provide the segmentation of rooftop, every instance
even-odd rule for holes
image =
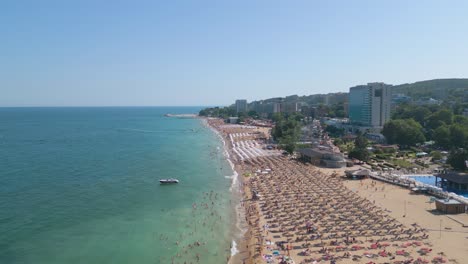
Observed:
[[[437,202],[447,205],[453,205],[460,204],[462,203],[458,201],[453,199],[439,199],[435,201],[437,201]]]
[[[324,154],[336,154],[329,148],[305,148],[297,150],[302,154],[307,156],[311,156],[315,154],[315,153]]]
[[[446,173],[438,174],[434,175],[437,177],[448,180],[448,181],[460,184],[468,184],[468,173],[454,172],[449,172],[451,173]]]

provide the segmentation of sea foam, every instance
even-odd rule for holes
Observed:
[[[231,256],[233,256],[237,254],[238,252],[239,254],[239,250],[237,248],[237,244],[234,239],[233,241],[232,239],[231,250],[230,248],[231,254]]]

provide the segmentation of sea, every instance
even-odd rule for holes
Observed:
[[[234,253],[233,238],[239,231],[235,228],[236,214],[234,209],[239,200],[233,193],[234,174],[222,141],[201,119],[165,117],[166,113],[176,114],[197,113],[202,107],[34,107],[28,108],[0,108],[0,264],[107,263],[196,263],[215,264],[224,263]],[[177,178],[181,183],[170,185],[159,185],[160,178]]]

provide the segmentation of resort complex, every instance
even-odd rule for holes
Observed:
[[[466,236],[468,229],[468,177],[463,167],[467,162],[464,150],[455,148],[445,151],[442,138],[437,135],[449,123],[455,141],[455,116],[438,123],[434,122],[448,111],[439,105],[426,106],[433,110],[420,119],[400,120],[397,115],[410,115],[411,103],[400,104],[391,93],[394,86],[381,83],[371,83],[350,88],[349,99],[337,96],[340,106],[348,108],[349,119],[326,117],[331,108],[306,112],[312,108],[292,99],[275,98],[249,104],[239,99],[232,107],[236,110],[208,109],[202,111],[208,117],[208,124],[223,136],[238,175],[242,199],[238,217],[245,236],[236,247],[241,251],[230,259],[232,263],[465,263],[468,255],[468,243]],[[334,95],[328,95],[322,98],[329,104]],[[464,122],[464,129],[468,123],[461,115],[456,120]],[[424,127],[414,120],[427,120]],[[222,113],[233,113],[227,118],[222,118]],[[293,103],[301,108],[286,108]],[[425,108],[418,103],[416,111]],[[433,137],[428,141],[423,140],[426,135]],[[455,157],[461,160],[460,169]],[[431,134],[425,132],[436,127]],[[427,121],[435,124],[430,128]]]
[[[468,264],[468,1],[335,1],[1,1],[0,139],[0,264],[363,264]]]
[[[468,215],[464,214],[467,200],[460,200],[461,196],[451,196],[438,187],[419,183],[408,175],[386,172],[376,172],[356,164],[347,168],[344,156],[316,148],[300,149],[296,157],[285,155],[271,146],[268,129],[247,125],[228,125],[221,119],[208,119],[208,124],[223,134],[235,162],[235,168],[241,178],[240,182],[243,196],[241,220],[247,228],[246,237],[239,245],[241,251],[231,259],[231,263],[449,263],[463,263],[466,252],[465,226],[468,222]]]

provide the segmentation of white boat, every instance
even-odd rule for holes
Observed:
[[[170,178],[168,179],[161,179],[158,181],[162,184],[166,184],[179,183],[179,180],[178,179]]]

